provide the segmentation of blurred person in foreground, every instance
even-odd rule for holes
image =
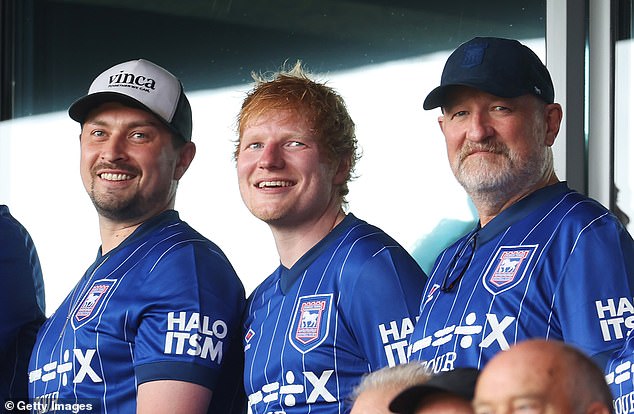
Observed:
[[[392,413],[405,414],[473,414],[472,403],[476,382],[480,372],[474,368],[464,368],[441,372],[430,377],[427,381],[404,390],[393,399],[389,406]]]
[[[358,386],[354,390],[351,396],[353,403],[350,414],[390,414],[389,405],[395,396],[405,389],[424,382],[429,379],[429,375],[426,374],[423,366],[417,362],[412,363],[402,364],[391,367],[385,367],[371,373],[364,375]]]
[[[589,357],[576,348],[560,341],[539,339],[533,339],[517,343],[508,350],[497,354],[484,368],[477,382],[474,400],[473,399],[475,414],[527,413],[558,414],[613,414],[612,397],[601,370]]]

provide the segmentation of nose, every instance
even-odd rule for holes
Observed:
[[[283,168],[285,164],[284,159],[281,148],[276,145],[266,145],[263,149],[261,153],[260,157],[258,161],[258,167],[268,169],[276,169]]]
[[[466,135],[466,138],[471,141],[482,141],[486,140],[494,135],[494,131],[491,125],[489,116],[487,113],[477,112],[472,112],[470,116],[468,128]]]
[[[126,151],[126,145],[127,143],[125,135],[121,133],[112,133],[104,143],[102,147],[101,156],[102,159],[109,162],[114,162],[123,160],[127,158]]]

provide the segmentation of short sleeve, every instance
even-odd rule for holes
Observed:
[[[407,346],[418,312],[422,289],[426,280],[426,275],[406,251],[399,247],[385,249],[369,258],[361,267],[350,290],[341,293],[342,299],[346,304],[346,318],[354,335],[365,354],[372,370],[387,366],[393,366],[407,361]]]
[[[175,249],[165,254],[151,270],[143,287],[144,303],[148,304],[142,312],[135,347],[135,371],[139,383],[155,380],[168,379],[192,382],[214,389],[220,373],[228,358],[230,348],[236,344],[239,333],[239,324],[245,301],[243,288],[231,266],[223,255],[203,243],[193,243]]]
[[[634,246],[631,238],[620,224],[608,216],[601,220],[597,220],[586,227],[576,240],[565,266],[561,284],[555,297],[555,313],[565,341],[573,344],[586,351],[602,366],[613,351],[621,347],[628,333],[634,326],[634,307],[632,302],[634,294]]]

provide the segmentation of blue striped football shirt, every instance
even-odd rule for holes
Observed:
[[[213,390],[211,413],[230,413],[244,396],[238,371],[242,371],[240,356],[240,322],[245,303],[244,289],[228,260],[219,248],[180,220],[177,212],[172,210],[163,213],[140,226],[116,248],[104,255],[98,254],[97,259],[55,312],[40,329],[29,366],[29,397],[46,412],[60,412],[69,407],[84,407],[76,412],[115,413],[134,413],[136,409],[137,385],[154,380],[174,380],[195,383]]]
[[[634,284],[634,245],[631,237],[615,216],[597,202],[569,189],[565,183],[557,183],[535,192],[506,209],[482,228],[476,228],[444,251],[437,259],[424,291],[419,317],[410,341],[410,360],[422,360],[431,373],[463,366],[482,367],[493,355],[515,343],[528,338],[550,338],[564,341],[582,350],[603,366],[609,354],[623,344],[625,335],[630,328],[624,321],[634,315],[634,309],[631,305]],[[625,307],[619,305],[623,301],[631,304]]]
[[[258,287],[249,298],[244,325],[245,368],[244,381],[249,401],[249,411],[254,414],[290,413],[346,413],[350,408],[347,398],[364,374],[382,367],[405,362],[407,345],[420,299],[420,295],[426,276],[407,251],[381,230],[349,214],[337,227],[307,253],[290,270],[281,266]]]

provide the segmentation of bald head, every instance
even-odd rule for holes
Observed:
[[[584,413],[609,414],[612,410],[611,395],[601,371],[589,358],[574,348],[558,341],[549,341],[537,339],[522,342],[496,355],[483,369],[476,386],[474,405],[477,414],[487,414],[512,412],[519,408],[545,414],[580,414]]]

